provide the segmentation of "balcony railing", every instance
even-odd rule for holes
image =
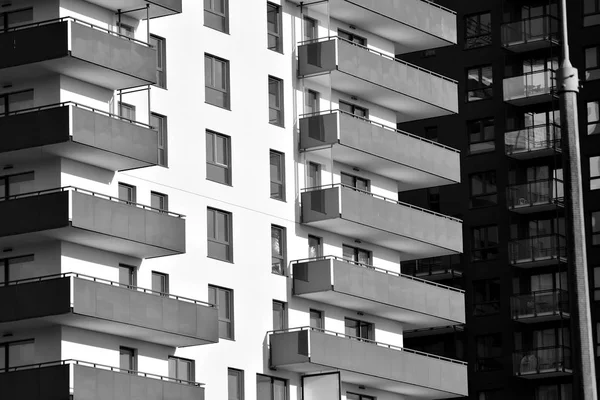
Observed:
[[[552,347],[542,347],[527,351],[519,351],[514,353],[513,358],[515,375],[520,376],[547,374],[567,374],[572,372],[571,348],[564,346],[554,346]]]
[[[527,153],[546,150],[561,151],[561,128],[558,124],[550,123],[525,128],[505,133],[505,146],[506,154],[510,156],[517,156],[522,153]]]
[[[509,243],[509,248],[510,260],[512,264],[529,263],[566,258],[566,237],[556,234],[550,234],[521,239],[513,240]]]
[[[518,105],[523,104],[532,104],[539,101],[538,96],[549,96],[554,94],[555,88],[555,72],[552,70],[541,70],[526,73],[522,75],[503,79],[504,101],[509,102],[513,102]]]
[[[507,190],[508,192],[508,208],[514,210],[524,208],[528,208],[545,205],[562,205],[564,201],[564,192],[562,180],[556,179],[547,179],[515,185],[510,185]]]
[[[559,21],[556,17],[549,15],[543,15],[503,24],[502,27],[502,43],[504,47],[509,48],[530,45],[546,41],[553,43],[557,43],[559,39]]]
[[[569,295],[567,291],[560,289],[552,289],[548,290],[537,291],[530,293],[513,296],[511,300],[513,319],[517,320],[553,316],[569,316]]]

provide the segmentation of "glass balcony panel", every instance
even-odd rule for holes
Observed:
[[[563,181],[556,179],[549,179],[525,183],[525,184],[512,185],[508,187],[508,203],[509,209],[516,211],[524,208],[533,209],[537,206],[542,206],[562,204],[564,197]]]
[[[527,73],[522,75],[504,79],[503,83],[504,93],[504,101],[516,105],[526,105],[539,103],[550,99],[555,89],[555,73],[551,70],[542,70]]]
[[[559,289],[538,291],[526,294],[517,295],[512,297],[512,307],[513,319],[518,320],[526,319],[545,318],[550,316],[569,317],[569,296],[567,291]]]
[[[571,351],[569,347],[563,346],[555,346],[553,347],[546,347],[523,351],[518,351],[513,354],[514,370],[514,375],[526,378],[540,378],[550,376],[562,376],[572,374],[572,366]]]
[[[550,124],[537,125],[505,133],[505,150],[507,155],[519,158],[533,157],[530,153],[539,152],[541,156],[546,155],[545,150],[550,151],[561,151],[561,127],[552,123]]]
[[[512,264],[522,264],[549,261],[566,258],[566,240],[564,236],[560,235],[545,235],[509,241],[509,248],[510,260]]]
[[[548,15],[544,15],[508,23],[502,25],[502,43],[504,47],[516,52],[521,52],[538,49],[551,44],[557,44],[559,37],[559,20],[552,16]]]

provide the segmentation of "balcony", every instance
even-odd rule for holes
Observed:
[[[402,252],[405,260],[460,253],[462,249],[462,221],[457,219],[367,192],[341,184],[337,184],[315,188],[311,188],[301,194],[302,223],[321,229],[368,242]]]
[[[397,115],[397,122],[401,122],[456,114],[458,110],[458,99],[457,82],[435,73],[375,51],[366,47],[335,37],[328,37],[305,43],[301,43],[298,48],[299,67],[298,72],[299,77],[313,80],[317,84],[352,95],[395,111]],[[360,17],[365,18],[361,12]]]
[[[569,304],[569,296],[567,291],[559,289],[552,289],[533,292],[532,293],[516,295],[511,298],[511,305],[513,320],[524,323],[534,323],[552,321],[570,317]]]
[[[561,235],[542,235],[521,239],[513,240],[509,242],[509,256],[511,264],[519,267],[526,268],[544,266],[561,262],[566,262],[567,250],[565,237]]]
[[[106,333],[173,347],[193,346],[218,342],[218,312],[214,305],[182,297],[117,283],[76,273],[64,274],[12,281],[0,286],[0,301],[7,306],[0,309],[0,331],[7,330],[32,329],[49,325],[63,325]]]
[[[508,186],[508,196],[507,202],[509,210],[519,213],[524,214],[554,210],[564,205],[564,197],[563,182],[558,179],[548,179],[521,184]]]
[[[270,362],[273,367],[299,373],[308,373],[334,371],[340,371],[342,381],[349,383],[420,398],[439,399],[463,396],[467,396],[467,365],[463,362],[416,351],[327,331],[305,327],[271,333],[269,337],[270,347]]]
[[[307,151],[325,151],[336,161],[355,166],[398,181],[399,190],[411,190],[460,183],[460,152],[444,145],[358,117],[343,111],[337,110],[303,117],[300,121],[300,149]]]
[[[430,281],[441,281],[461,278],[463,275],[463,267],[459,255],[451,255],[453,256],[438,257],[402,262],[402,273],[424,279]]]
[[[15,164],[40,161],[49,157],[60,157],[67,158],[113,171],[119,171],[158,165],[158,133],[149,126],[75,103],[68,102],[14,112],[0,118],[0,165]]]
[[[75,400],[96,399],[127,400],[136,399],[159,400],[205,400],[204,388],[201,383],[192,382],[135,371],[130,371],[98,364],[74,360],[66,360],[16,367],[0,370],[0,385],[4,399],[42,400],[71,399]]]
[[[10,28],[0,33],[0,69],[4,81],[8,82],[29,79],[48,74],[60,74],[114,90],[156,83],[157,58],[155,49],[145,43],[97,26],[69,17]]]
[[[548,124],[538,125],[505,133],[505,150],[507,156],[517,159],[531,159],[539,157],[545,157],[553,155],[562,151],[561,139],[562,135],[560,126],[553,123]]]
[[[185,220],[183,215],[156,209],[73,187],[64,187],[56,189],[16,195],[5,198],[0,204],[0,246],[9,247],[50,240],[62,240],[140,258],[150,258],[185,253]]]
[[[309,10],[321,13],[382,37],[395,43],[394,55],[453,45],[457,43],[457,21],[456,12],[428,0],[404,0],[400,2],[392,0],[331,0],[326,4],[308,4]],[[300,5],[302,0],[290,0]]]
[[[556,98],[555,91],[555,76],[554,71],[548,70],[543,71],[535,71],[518,76],[503,79],[504,101],[515,106],[527,106],[551,101]]]
[[[518,351],[513,354],[514,375],[519,377],[529,379],[537,379],[567,376],[573,374],[573,370],[570,347],[557,346],[555,347],[547,347],[539,348],[528,351]]]
[[[554,46],[559,44],[559,28],[560,22],[556,17],[549,15],[544,15],[513,22],[503,24],[501,27],[502,41],[502,45],[507,49],[514,52],[519,53],[537,50],[547,47]]]
[[[90,3],[95,4],[103,8],[115,11],[115,12],[120,11],[127,16],[139,20],[150,18],[150,19],[168,16],[176,14],[182,13],[182,0],[103,0],[86,0]]]
[[[319,258],[296,261],[293,265],[293,294],[296,296],[401,322],[404,329],[432,328],[465,323],[465,308],[464,291],[367,265],[359,264],[334,256],[328,256]]]

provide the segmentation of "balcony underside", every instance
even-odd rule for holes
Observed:
[[[560,204],[559,205],[558,200],[550,203],[548,202],[544,202],[531,205],[530,204],[524,205],[517,205],[508,208],[513,212],[523,214],[528,214],[542,212],[551,211],[556,210],[562,208]]]
[[[550,311],[545,313],[529,314],[530,315],[525,314],[517,316],[513,316],[513,319],[518,322],[528,324],[532,324],[553,321],[557,321],[562,319],[566,319],[570,318],[570,314],[567,312],[558,312]]]
[[[531,40],[519,42],[515,42],[504,44],[504,47],[512,52],[517,53],[521,53],[533,51],[546,48],[550,48],[552,46],[558,46],[559,42],[554,39],[550,40],[549,38],[540,38],[537,40]]]
[[[562,263],[566,263],[566,258],[561,256],[548,256],[546,257],[540,257],[535,259],[529,258],[530,259],[511,260],[511,264],[516,267],[523,268],[536,268],[555,264]]]
[[[556,155],[557,153],[560,154],[560,148],[544,148],[544,149],[525,151],[521,151],[507,152],[508,156],[514,159],[521,160],[527,160],[552,156]]]
[[[516,106],[528,106],[547,102],[551,102],[558,99],[554,94],[550,93],[545,93],[543,94],[535,95],[531,95],[523,97],[518,98],[506,99],[504,101],[509,104]]]
[[[147,19],[146,4],[150,5],[148,11],[150,19],[168,16],[181,13],[182,11],[182,0],[105,0],[87,0],[88,2],[110,10],[117,11],[120,9],[123,15],[140,20]]]
[[[435,336],[440,335],[453,334],[458,331],[457,326],[445,326],[447,327],[425,329],[407,330],[403,331],[403,337],[405,340],[407,339],[428,336]],[[464,329],[460,329],[461,332]]]
[[[552,368],[548,368],[540,371],[541,372],[521,373],[523,374],[518,373],[515,375],[521,378],[530,379],[542,379],[563,377],[567,376],[571,376],[573,372],[571,369]]]

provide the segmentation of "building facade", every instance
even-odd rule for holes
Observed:
[[[416,260],[459,255],[463,249],[461,219],[398,200],[398,192],[456,186],[461,180],[460,152],[455,149],[396,128],[396,124],[457,114],[459,105],[457,81],[399,59],[395,55],[456,45],[457,19],[454,11],[428,1],[299,1],[156,0],[13,0],[0,7],[0,240],[2,271],[0,326],[0,397],[27,399],[166,399],[348,400],[439,399],[467,396],[467,362],[406,346],[405,331],[418,335],[440,329],[461,334],[465,318],[465,294],[461,289],[403,274],[401,266]]]

